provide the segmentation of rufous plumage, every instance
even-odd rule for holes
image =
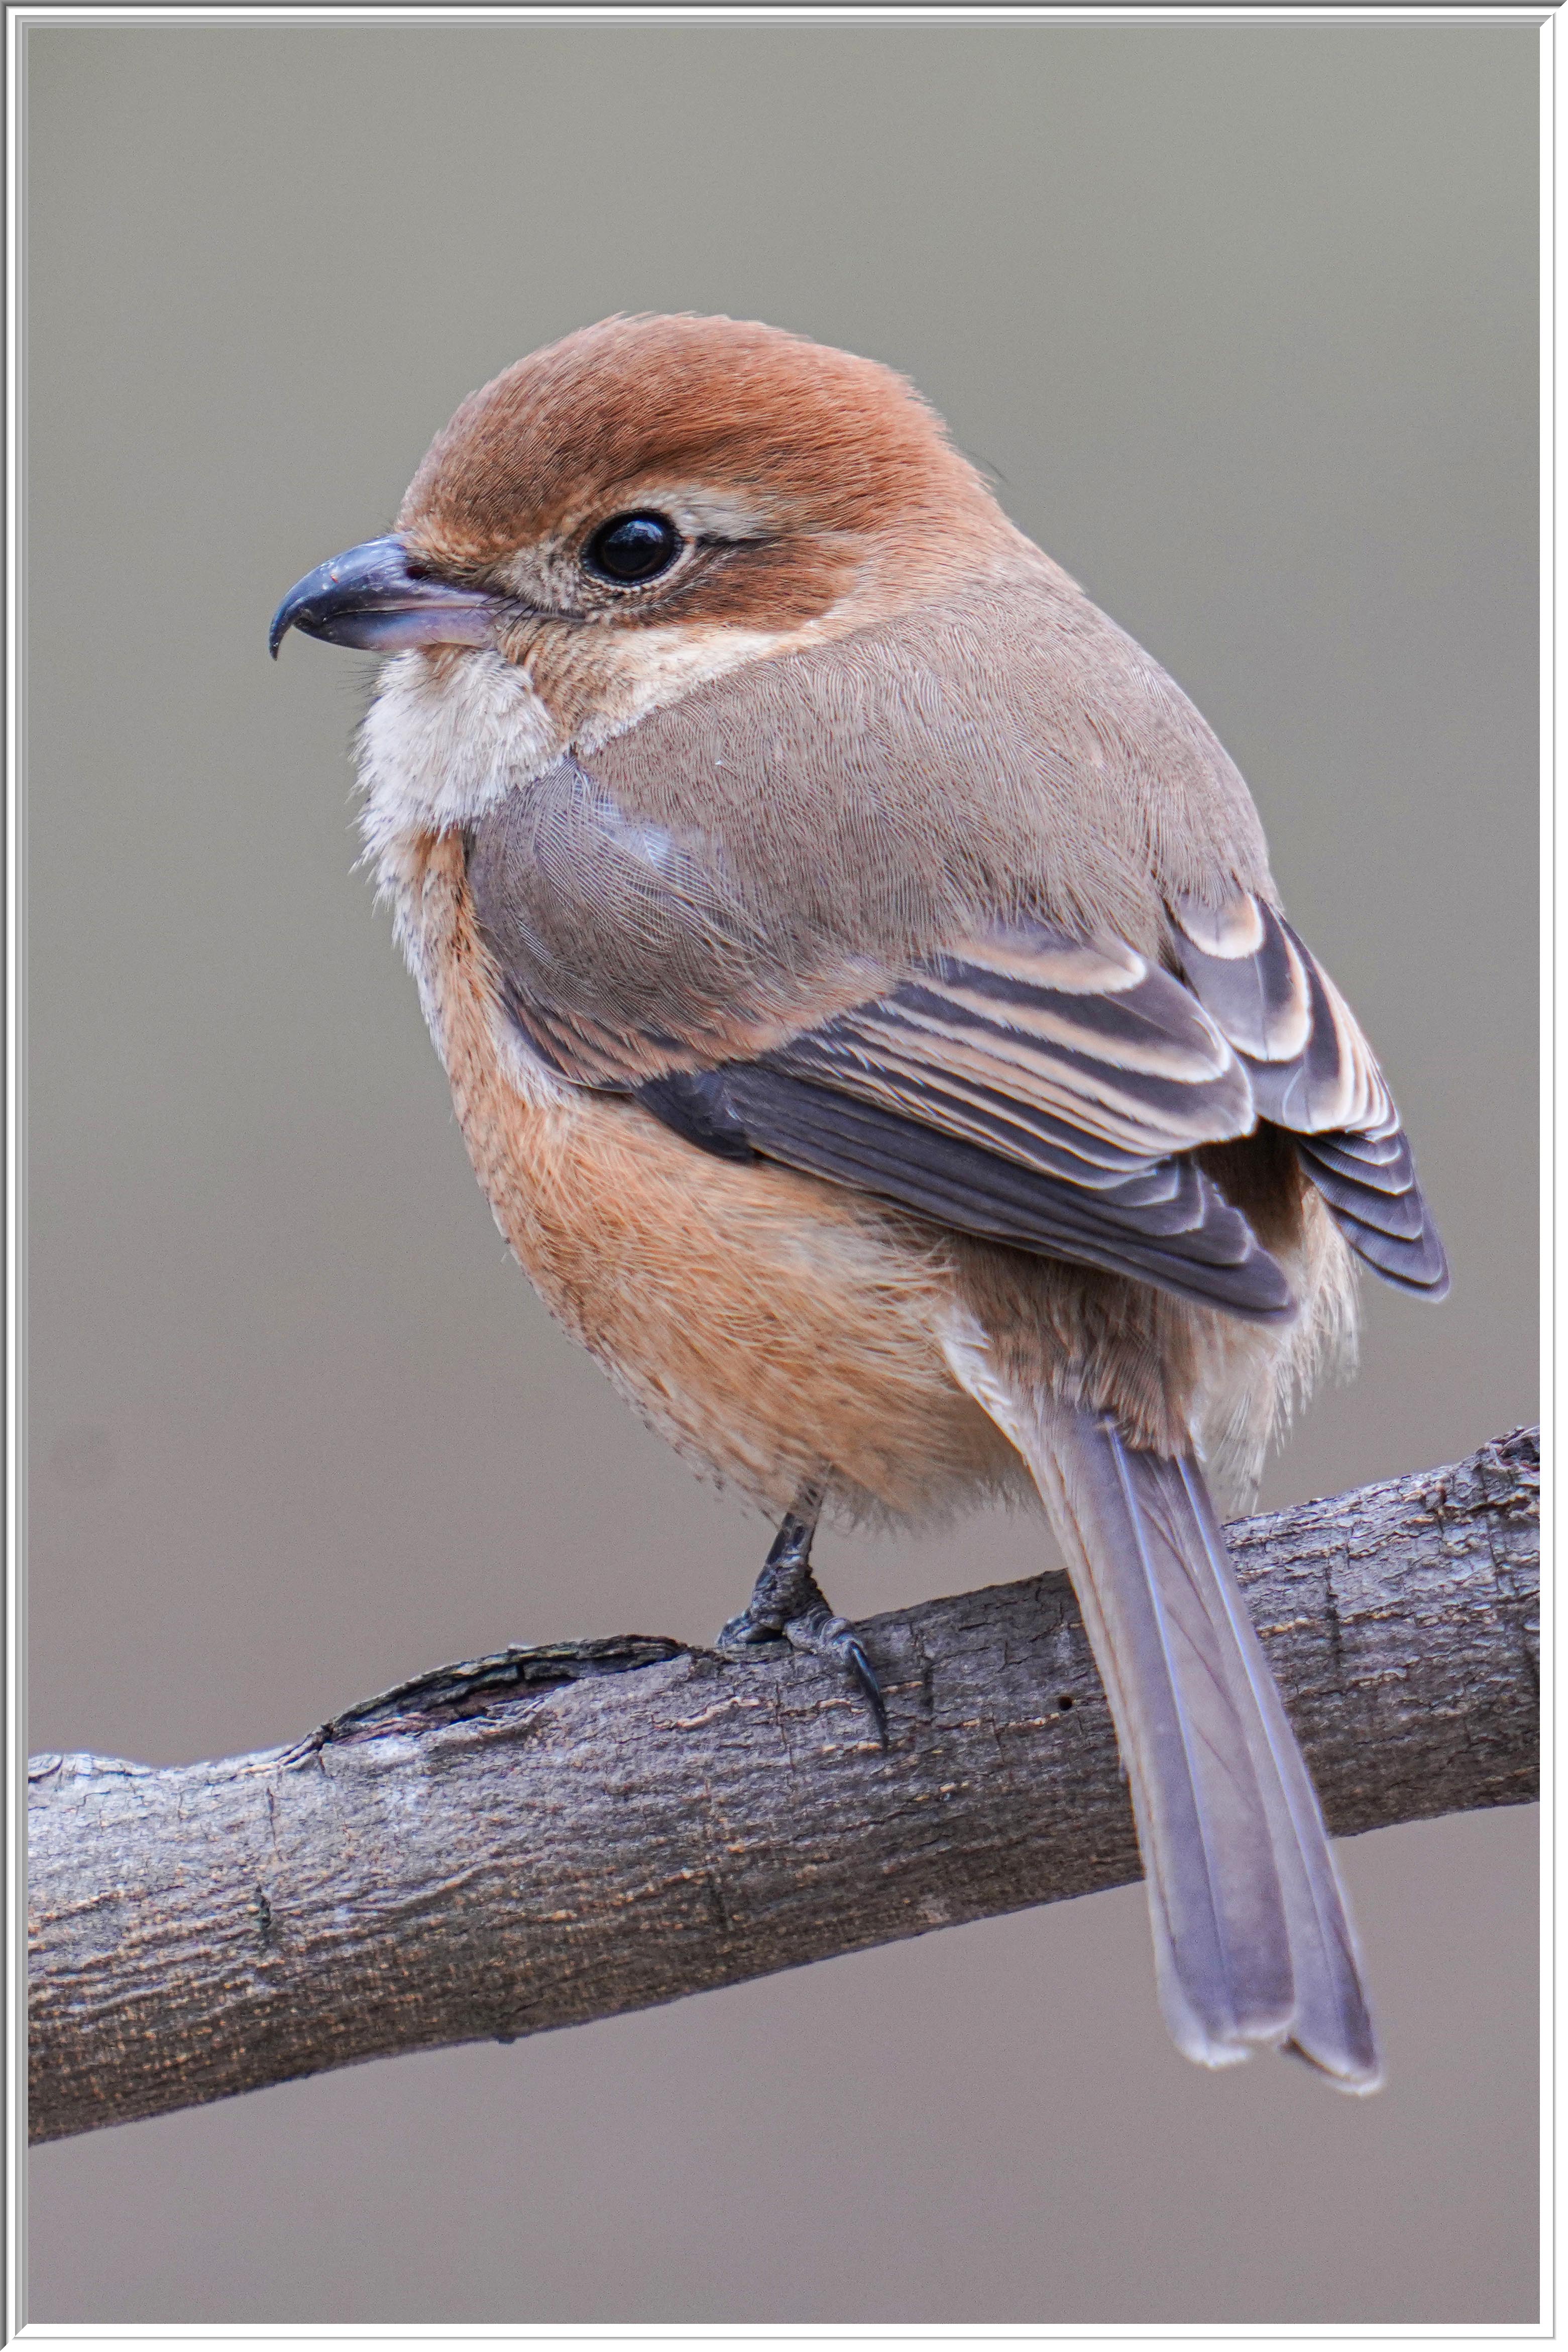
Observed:
[[[518,362],[464,402],[419,468],[392,533],[303,579],[273,625],[388,654],[359,742],[366,833],[481,1181],[519,1265],[637,1410],[689,1459],[782,1517],[779,1540],[731,1644],[782,1634],[843,1661],[882,1714],[873,1664],[810,1574],[817,1514],[918,1516],[998,1492],[1040,1494],[1067,1557],[1121,1739],[1149,1886],[1160,1993],[1178,2046],[1214,2065],[1282,2044],[1348,2090],[1373,2087],[1379,2065],[1354,1944],[1312,1789],[1230,1570],[1205,1476],[1243,1493],[1284,1410],[1353,1328],[1355,1257],[1416,1294],[1441,1296],[1448,1272],[1388,1089],[1347,1005],[1282,914],[1257,814],[1237,768],[1173,681],[1013,525],[925,403],[890,370],[756,323],[658,316],[609,320]]]

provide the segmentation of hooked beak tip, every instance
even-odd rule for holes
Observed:
[[[498,600],[482,589],[468,589],[411,569],[405,543],[394,535],[357,545],[317,568],[296,583],[276,611],[268,634],[269,653],[276,661],[283,638],[292,627],[331,643],[381,654],[436,646],[484,646],[492,643]]]

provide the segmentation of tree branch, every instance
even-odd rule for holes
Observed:
[[[741,1663],[651,1638],[512,1652],[435,1674],[352,1710],[294,1749],[164,1769],[81,1755],[38,1757],[29,1767],[32,1962],[31,2137],[45,2141],[373,2057],[582,2022],[850,1950],[1132,1880],[1139,1863],[1107,1710],[1067,1580],[1051,1574],[872,1620],[862,1631],[890,1701],[887,1750],[836,1670],[787,1652]],[[1235,1562],[1336,1832],[1531,1798],[1537,1791],[1538,1437],[1521,1430],[1461,1463],[1232,1527]]]

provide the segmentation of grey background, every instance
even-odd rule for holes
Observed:
[[[1253,781],[1291,910],[1364,1018],[1399,1094],[1458,1271],[1441,1312],[1372,1289],[1359,1385],[1322,1396],[1268,1478],[1273,1502],[1452,1458],[1534,1409],[1535,31],[1515,26],[398,26],[40,27],[26,34],[31,1744],[172,1760],[277,1741],[414,1669],[518,1640],[640,1629],[706,1638],[745,1594],[767,1531],[667,1458],[549,1322],[500,1249],[404,976],[353,859],[346,751],[368,667],[300,640],[266,660],[269,611],[306,568],[386,526],[425,443],[462,394],[522,352],[618,308],[759,315],[905,366],[999,478],[1006,504],[1190,689]],[[1211,2079],[1175,2057],[1156,2018],[1141,1890],[973,1927],[549,2040],[392,2062],[45,2150],[32,2167],[32,2316],[54,2321],[1500,2322],[1535,2316],[1534,1823],[1521,1811],[1377,1833],[1344,1849],[1392,2062],[1380,2099],[1343,2102],[1280,2063]],[[1039,1528],[991,1517],[939,1538],[825,1545],[827,1588],[852,1612],[1034,1570]]]

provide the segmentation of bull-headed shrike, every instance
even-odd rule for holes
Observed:
[[[883,1720],[873,1663],[813,1580],[810,1541],[821,1512],[917,1517],[999,1491],[1036,1488],[1065,1554],[1117,1728],[1148,1884],[1160,1997],[1176,2044],[1211,2066],[1284,2045],[1346,2090],[1373,2088],[1379,2065],[1356,1950],[1314,1792],[1231,1570],[1202,1466],[1245,1488],[1286,1403],[1353,1328],[1354,1257],[1425,1298],[1443,1295],[1448,1269],[1386,1084],[1347,1004],[1284,917],[1243,778],[1180,689],[1013,524],[913,387],[883,366],[758,324],[685,316],[612,319],[521,361],[463,403],[418,469],[392,535],[350,550],[298,583],[273,625],[388,655],[360,739],[367,839],[497,1222],[549,1307],[679,1452],[781,1517],[780,1535],[728,1646],[782,1636],[840,1659]]]

